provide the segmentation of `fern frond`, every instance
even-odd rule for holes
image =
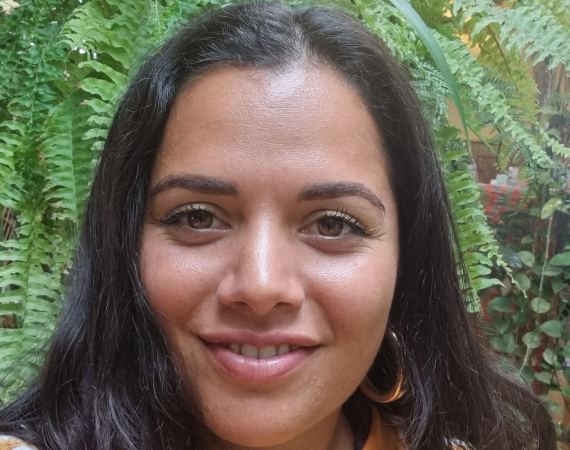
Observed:
[[[37,370],[42,359],[45,341],[54,330],[61,303],[61,285],[53,273],[45,270],[53,264],[52,254],[57,251],[50,239],[52,232],[41,223],[41,214],[36,214],[31,210],[19,217],[22,223],[18,230],[19,235],[17,240],[1,242],[4,249],[0,251],[0,259],[9,263],[0,268],[0,314],[16,314],[20,327],[14,330],[0,330],[0,338],[2,342],[3,356],[0,361],[0,398],[7,398],[15,394]],[[37,204],[36,213],[41,212],[41,206]]]
[[[501,43],[507,50],[514,49],[531,57],[533,65],[547,59],[549,68],[554,68],[560,64],[570,67],[570,31],[561,18],[568,14],[557,14],[558,8],[546,8],[539,4],[518,4],[513,8],[497,8],[491,0],[459,0],[454,3],[453,9],[456,14],[464,7],[463,17],[476,21],[472,33],[476,34],[490,25],[495,25],[499,30]]]
[[[480,310],[480,306],[477,291],[500,283],[500,281],[490,277],[493,260],[500,262],[498,258],[498,247],[493,233],[487,223],[480,201],[480,194],[479,189],[468,166],[472,161],[469,153],[464,143],[459,138],[459,130],[450,126],[441,126],[437,132],[437,140],[441,153],[442,164],[447,176],[448,190],[456,228],[458,233],[460,248],[456,250],[462,253],[467,269],[466,274],[459,268],[464,293],[469,311],[476,312]]]
[[[51,111],[42,136],[42,141],[38,148],[47,165],[46,184],[44,188],[45,198],[54,208],[53,217],[58,220],[70,220],[75,227],[79,224],[91,179],[96,156],[91,149],[91,143],[82,138],[89,128],[88,118],[91,112],[88,107],[80,105],[78,99],[74,96],[61,103]]]
[[[491,118],[492,123],[504,133],[509,136],[512,141],[525,152],[525,157],[529,164],[533,164],[540,167],[547,167],[551,160],[532,132],[532,126],[536,119],[528,117],[529,123],[520,117],[521,110],[513,109],[504,93],[485,81],[487,75],[485,69],[477,63],[474,57],[459,39],[451,41],[442,38],[438,38],[440,45],[446,54],[451,68],[459,79],[460,84],[465,87],[464,94],[473,104],[471,110],[482,111]],[[476,131],[480,130],[482,124],[471,121],[469,126]]]

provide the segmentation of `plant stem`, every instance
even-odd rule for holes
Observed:
[[[527,346],[526,352],[522,363],[518,373],[519,378],[520,377],[524,368],[527,364],[532,350],[531,348]]]
[[[546,246],[544,254],[544,260],[542,268],[539,289],[539,297],[542,298],[542,294],[544,282],[544,271],[548,260],[551,235],[552,226],[554,217],[554,212],[550,217],[547,231],[547,235]],[[528,363],[528,361],[532,352],[531,348],[527,347],[523,361],[518,374],[520,376],[524,368]],[[535,328],[538,327],[539,321],[539,314],[536,314],[535,319]]]
[[[542,268],[539,289],[539,297],[543,298],[542,295],[544,280],[544,271],[548,260],[551,235],[552,226],[554,218],[554,211],[550,218],[547,233],[547,238],[545,251],[544,256],[544,260]]]

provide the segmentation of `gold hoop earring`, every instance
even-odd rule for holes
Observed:
[[[403,370],[399,366],[397,380],[389,391],[382,391],[372,384],[367,375],[359,386],[359,388],[363,394],[371,400],[377,403],[389,403],[400,399],[405,392],[404,385],[404,375]],[[397,338],[394,332],[390,331],[385,335],[391,342],[394,345],[399,347]],[[393,349],[394,353],[397,354],[397,351]]]

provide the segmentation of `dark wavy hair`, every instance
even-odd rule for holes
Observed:
[[[410,450],[447,449],[452,442],[464,442],[476,449],[556,449],[554,427],[545,407],[529,390],[501,373],[472,333],[457,275],[452,222],[443,178],[429,130],[405,71],[375,35],[341,12],[319,7],[293,9],[278,3],[255,3],[232,6],[209,14],[193,22],[157,50],[132,81],[114,118],[91,190],[75,262],[75,278],[42,372],[25,394],[0,412],[0,431],[17,436],[45,450],[175,450],[202,448],[206,428],[201,424],[199,404],[184,394],[166,340],[151,310],[142,285],[138,266],[141,232],[151,170],[175,96],[193,78],[221,66],[245,66],[278,71],[300,62],[323,66],[342,74],[360,93],[382,136],[399,215],[400,257],[397,284],[388,324],[399,340],[399,358],[405,377],[405,395],[397,402],[376,407],[400,424]],[[378,386],[390,381],[385,367],[394,367],[394,354],[382,346],[368,375]],[[345,406],[353,417],[366,417],[369,406],[357,391]]]

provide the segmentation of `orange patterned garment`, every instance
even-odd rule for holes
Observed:
[[[0,435],[0,450],[37,450],[37,448],[26,443],[16,438],[9,436],[4,435]]]

